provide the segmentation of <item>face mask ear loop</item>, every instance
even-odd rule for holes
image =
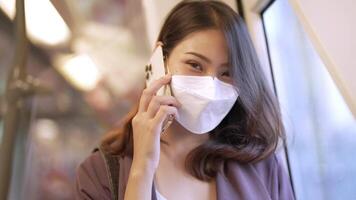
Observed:
[[[171,81],[168,85],[169,89],[169,95],[174,96],[172,88]],[[169,64],[165,65],[165,70],[167,75],[168,73],[172,75],[169,69],[168,65]]]
[[[169,92],[171,96],[174,96],[171,83],[172,82],[172,78],[171,81],[168,85],[169,89]],[[167,68],[167,73],[170,73],[172,75],[170,72],[168,65],[167,64],[166,70]]]
[[[163,55],[164,66],[165,70],[165,74],[171,73],[170,72],[167,62],[166,64],[167,60],[167,55]],[[169,83],[168,86],[170,88],[165,88],[165,94],[167,94],[173,96],[172,87],[171,88],[171,83]],[[164,43],[160,42],[159,41],[158,45],[162,46],[162,51],[164,47]]]
[[[166,65],[167,59],[167,55],[164,54],[164,49],[163,51],[164,47],[164,44],[161,42],[159,42],[158,45],[160,45],[162,48],[164,66],[165,70],[165,74],[168,74],[169,73],[169,69],[167,63]]]

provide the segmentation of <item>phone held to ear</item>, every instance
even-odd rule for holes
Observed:
[[[169,70],[168,69],[165,65],[164,62],[163,50],[161,45],[158,45],[155,49],[148,63],[145,68],[146,76],[146,88],[150,86],[155,80],[159,79],[167,74]],[[170,84],[169,85],[165,85],[158,90],[156,94],[157,95],[171,95],[171,91]],[[162,127],[162,134],[166,130],[173,121],[174,117],[173,115],[169,115],[164,121]]]

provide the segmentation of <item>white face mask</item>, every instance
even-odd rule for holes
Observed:
[[[223,82],[216,78],[209,76],[196,76],[176,75],[172,75],[171,83],[171,87],[173,95],[182,105],[178,110],[179,119],[175,119],[185,128],[193,133],[198,134],[206,133],[214,129],[223,119],[231,109],[235,102],[238,96],[237,90],[233,85]]]

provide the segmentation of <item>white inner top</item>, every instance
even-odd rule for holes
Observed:
[[[158,187],[159,187],[157,182],[156,179],[156,173],[154,176],[155,191],[156,191],[157,200],[167,200],[167,198],[166,198],[158,191]]]
[[[157,200],[168,200],[159,192],[156,188],[156,192]]]

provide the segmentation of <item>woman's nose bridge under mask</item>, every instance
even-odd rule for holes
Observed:
[[[171,84],[172,94],[182,105],[178,110],[179,117],[177,120],[182,126],[193,133],[200,134],[207,133],[216,127],[230,111],[238,96],[237,88],[236,88],[230,84],[223,82],[216,78],[209,76],[198,76],[176,75],[172,75]]]

